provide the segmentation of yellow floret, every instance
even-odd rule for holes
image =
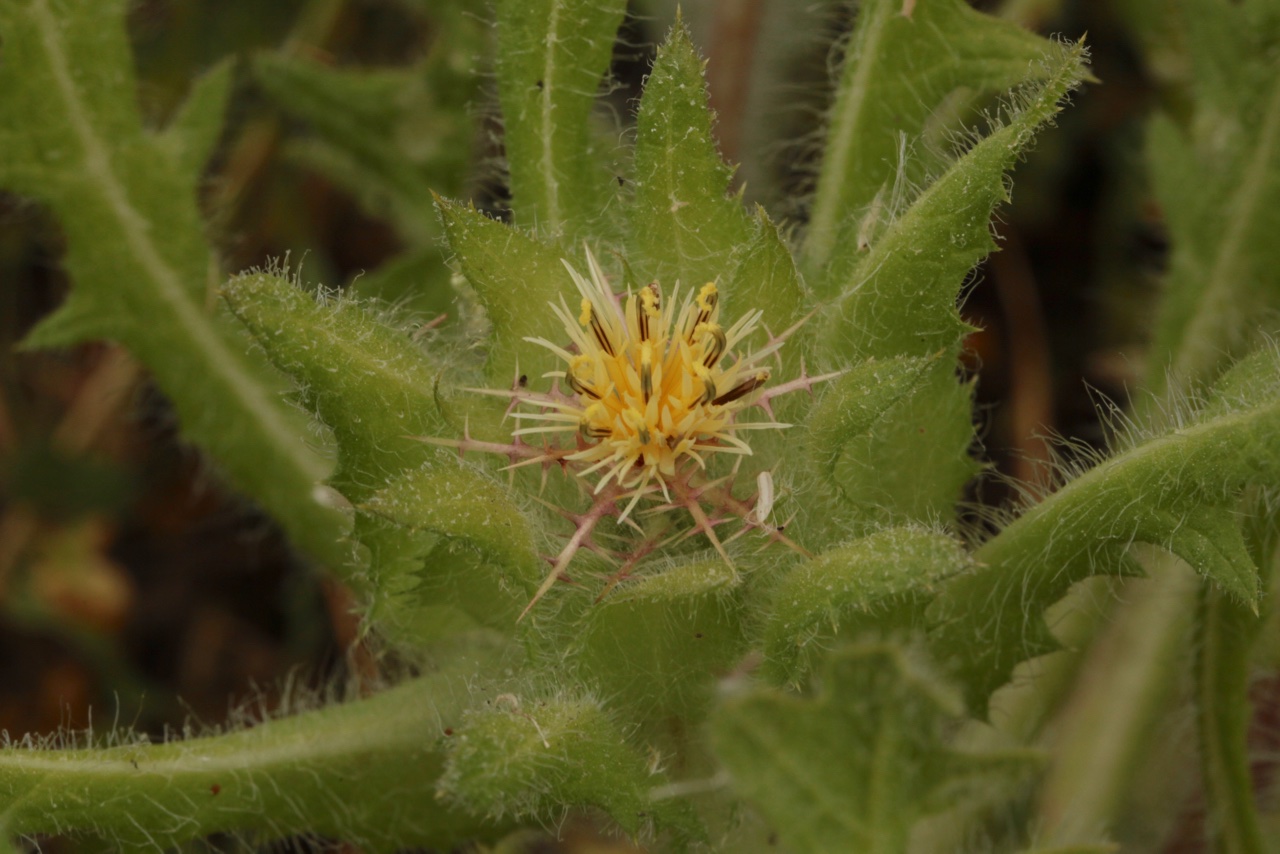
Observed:
[[[588,278],[565,263],[581,297],[579,323],[572,323],[566,306],[554,307],[572,344],[569,350],[538,340],[569,363],[561,373],[574,395],[553,405],[557,413],[517,413],[517,418],[534,419],[540,426],[519,428],[516,434],[564,430],[579,432],[581,448],[566,458],[587,464],[580,474],[601,473],[596,492],[613,482],[635,494],[626,512],[654,486],[666,492],[670,480],[688,465],[705,466],[706,453],[750,454],[750,446],[734,435],[736,414],[753,403],[769,372],[755,364],[758,357],[734,349],[756,329],[761,313],[750,312],[727,331],[719,322],[718,288],[713,281],[686,297],[679,309],[664,305],[660,288],[655,281],[618,303],[594,257],[588,253]],[[751,424],[755,427],[785,425]]]

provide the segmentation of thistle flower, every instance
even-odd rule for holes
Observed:
[[[760,473],[756,493],[745,499],[734,496],[733,479],[738,467],[720,479],[707,479],[708,460],[713,454],[752,455],[751,445],[737,434],[760,429],[784,429],[790,425],[773,420],[770,399],[839,375],[807,376],[802,365],[800,378],[770,387],[771,371],[763,362],[775,354],[803,320],[751,351],[741,346],[762,326],[763,311],[750,309],[727,328],[721,324],[719,286],[711,281],[681,298],[678,282],[667,300],[656,281],[626,295],[615,295],[595,257],[588,248],[586,278],[567,261],[563,262],[580,298],[576,313],[563,298],[549,306],[564,327],[567,342],[563,345],[541,338],[525,339],[554,353],[564,366],[543,376],[554,381],[549,393],[528,389],[522,378],[510,390],[476,389],[472,391],[510,399],[518,425],[511,444],[477,441],[466,435],[462,441],[430,439],[424,441],[508,456],[513,467],[556,464],[590,482],[591,506],[582,514],[562,510],[576,529],[521,617],[563,576],[577,550],[589,546],[605,554],[590,538],[599,520],[610,515],[646,534],[630,517],[640,500],[648,497],[659,502],[653,512],[682,508],[694,519],[693,530],[677,534],[672,540],[702,532],[727,563],[731,559],[714,528],[736,517],[743,526],[730,540],[756,528],[801,553],[808,554],[766,521],[774,496],[770,472]],[[622,565],[605,592],[665,541],[651,537],[618,557]],[[752,405],[763,409],[770,421],[748,421],[739,417]],[[532,436],[545,436],[543,445],[528,442]]]
[[[599,494],[614,482],[630,500],[618,521],[624,521],[641,497],[659,488],[670,502],[670,487],[691,466],[706,469],[706,456],[713,453],[752,454],[749,444],[734,434],[745,430],[789,427],[779,422],[741,422],[735,417],[756,399],[771,374],[760,362],[781,347],[781,339],[753,353],[741,354],[736,348],[756,330],[763,312],[750,310],[726,330],[719,322],[720,306],[717,284],[707,283],[679,303],[679,284],[666,303],[656,281],[625,297],[625,303],[612,292],[594,256],[587,251],[589,278],[585,278],[565,261],[565,265],[582,299],[576,320],[564,300],[550,306],[564,325],[571,350],[541,338],[527,339],[550,350],[565,363],[564,369],[545,375],[563,381],[574,394],[547,398],[516,398],[539,411],[515,413],[518,420],[536,424],[515,430],[514,436],[576,432],[580,448],[562,459],[579,466],[578,476],[601,474],[593,492]]]

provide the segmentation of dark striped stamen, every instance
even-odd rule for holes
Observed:
[[[584,326],[589,326],[599,346],[611,356],[615,355],[614,349],[607,333],[599,319],[590,300],[584,297],[581,303],[582,312],[578,321]]]
[[[572,390],[579,394],[585,395],[596,400],[600,400],[600,395],[590,386],[581,381],[574,375],[571,372],[568,376],[568,382]]]
[[[706,351],[703,361],[705,367],[710,368],[715,365],[725,351],[727,344],[727,336],[719,324],[709,323],[704,323],[701,328],[711,339],[710,346]]]
[[[717,396],[717,388],[715,380],[707,370],[699,365],[695,365],[695,372],[697,376],[703,384],[703,392],[696,403],[703,405],[711,405]]]
[[[643,401],[647,404],[653,393],[653,348],[650,342],[646,341],[641,345],[640,364],[640,382]]]
[[[760,371],[753,377],[740,383],[736,386],[713,400],[711,405],[723,405],[737,400],[749,394],[766,383],[769,377],[768,371]]]

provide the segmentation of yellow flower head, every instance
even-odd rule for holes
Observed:
[[[759,362],[778,348],[774,343],[754,353],[740,353],[737,346],[756,329],[763,312],[749,310],[726,330],[719,321],[719,288],[712,282],[680,301],[678,283],[667,301],[656,282],[624,297],[614,295],[594,257],[587,251],[589,278],[564,263],[582,298],[575,317],[563,299],[552,306],[572,343],[568,350],[542,338],[528,339],[556,353],[565,367],[546,376],[560,378],[572,393],[537,400],[539,411],[516,413],[522,421],[540,423],[515,430],[517,437],[538,433],[577,433],[579,450],[563,458],[581,464],[580,475],[600,474],[596,494],[613,482],[633,495],[624,517],[643,494],[659,487],[665,494],[670,483],[689,463],[705,468],[707,453],[751,454],[750,446],[735,434],[745,429],[788,426],[771,422],[738,423],[734,417],[752,402],[771,374]]]

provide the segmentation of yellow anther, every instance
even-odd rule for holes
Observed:
[[[581,354],[574,357],[570,364],[569,369],[566,373],[566,379],[572,390],[579,394],[583,394],[599,400],[600,395],[592,386],[589,381],[594,377],[594,361],[589,357]]]
[[[587,407],[583,412],[579,427],[579,431],[585,439],[606,439],[612,435],[608,410],[601,403],[597,402]]]
[[[718,298],[718,293],[717,288],[714,282],[709,282],[701,288],[697,298],[697,306],[703,312],[709,313],[713,310]]]
[[[651,318],[657,318],[660,314],[660,293],[657,288],[656,283],[652,283],[640,291],[640,296],[641,304],[646,315]]]
[[[541,411],[521,414],[539,426],[521,428],[526,433],[577,432],[576,448],[562,447],[564,460],[588,473],[600,472],[597,491],[611,483],[630,491],[628,510],[653,489],[666,493],[673,480],[695,467],[705,467],[711,451],[743,452],[746,442],[735,438],[738,414],[759,397],[755,393],[768,377],[758,357],[737,348],[757,327],[761,312],[753,312],[733,326],[733,352],[727,327],[718,323],[719,291],[715,281],[685,291],[676,305],[667,307],[657,282],[648,283],[619,299],[593,259],[590,278],[572,274],[581,299],[580,328],[561,311],[572,346],[565,348],[542,341],[563,360],[563,385],[572,398],[554,395],[527,401]]]

